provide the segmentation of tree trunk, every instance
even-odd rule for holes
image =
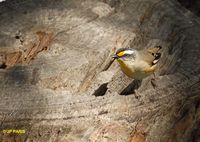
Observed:
[[[9,141],[66,142],[183,142],[200,142],[200,52],[199,48],[200,42],[200,19],[175,0],[72,0],[8,0],[0,4],[0,110],[0,130],[0,141],[5,142]],[[116,50],[122,47],[129,47],[140,49],[151,47],[157,45],[161,45],[163,54],[159,63],[159,68],[155,74],[145,79],[139,84],[122,73],[117,63],[112,61],[111,56]],[[25,134],[10,133],[6,130],[25,130]]]

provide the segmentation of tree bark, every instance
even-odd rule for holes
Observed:
[[[0,141],[5,142],[9,141],[68,142],[181,142],[200,142],[200,54],[199,50],[200,40],[200,18],[185,8],[175,0],[68,0],[8,0],[0,4],[0,110]],[[121,71],[117,63],[112,61],[111,56],[118,48],[127,47],[142,49],[156,45],[162,45],[162,55],[159,67],[155,74],[143,80],[139,83],[125,76]],[[25,134],[5,133],[8,129],[15,130],[25,130]]]

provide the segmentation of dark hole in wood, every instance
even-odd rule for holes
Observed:
[[[46,46],[42,49],[47,50],[49,48]]]
[[[23,14],[27,14],[29,12],[25,11],[24,10]]]
[[[124,96],[134,94],[136,89],[138,89],[141,85],[142,81],[140,80],[134,80],[123,90],[122,91],[120,94],[121,95],[126,95]]]
[[[0,69],[6,69],[7,65],[4,63],[0,65]]]
[[[106,92],[108,88],[107,87],[108,83],[103,83],[105,84],[100,85],[98,89],[94,91],[96,92],[93,93],[94,97],[95,95],[96,97],[105,95]]]
[[[20,39],[20,36],[18,35],[15,36],[16,39]]]

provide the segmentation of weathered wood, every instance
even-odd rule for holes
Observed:
[[[0,141],[49,141],[62,142],[66,141],[75,142],[102,142],[106,141],[131,142],[198,142],[200,137],[200,58],[199,46],[200,42],[200,19],[191,12],[184,8],[175,0],[102,0],[97,1],[91,0],[59,0],[8,0],[0,4],[0,50],[2,54],[0,64],[5,64],[0,69],[0,130],[15,129],[26,129],[26,134],[10,134],[0,133]],[[117,63],[112,61],[111,56],[118,48],[129,46],[133,48],[147,48],[156,45],[162,45],[163,54],[159,64],[160,68],[154,75],[143,80],[138,87],[133,82],[121,72]],[[15,50],[23,51],[19,58],[15,56],[7,56]],[[30,58],[25,62],[19,60],[26,55]],[[12,60],[11,64],[6,64],[5,58]],[[152,77],[155,81],[153,87],[151,82]]]

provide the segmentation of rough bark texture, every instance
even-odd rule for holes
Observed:
[[[49,141],[58,142],[172,142],[200,142],[200,54],[199,50],[200,40],[200,19],[182,6],[175,0],[52,0],[8,0],[0,4],[0,112],[0,130],[11,129],[26,129],[26,134],[10,134],[0,133],[0,141],[5,142],[9,141],[14,142],[30,141],[45,142]],[[153,76],[144,79],[138,87],[133,80],[128,78],[121,72],[117,63],[111,61],[110,56],[119,48],[128,46],[139,49],[151,47],[155,45],[163,45],[163,54],[153,83],[151,83]]]

